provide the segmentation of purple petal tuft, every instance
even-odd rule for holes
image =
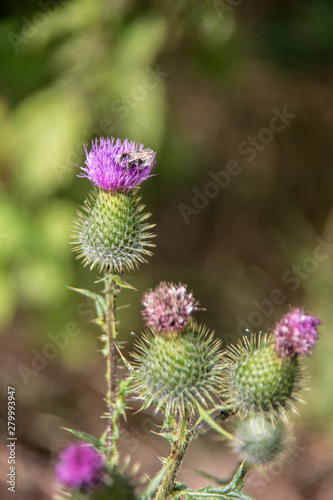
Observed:
[[[81,177],[86,177],[95,185],[106,191],[127,191],[136,187],[150,176],[150,173],[155,163],[155,157],[156,153],[149,149],[145,149],[143,144],[137,144],[133,141],[126,140],[122,143],[120,139],[108,138],[96,138],[90,151],[84,145],[86,156],[85,167],[81,167],[82,169]]]
[[[198,303],[194,298],[191,292],[188,292],[186,285],[181,284],[177,285],[165,282],[161,282],[156,288],[145,293],[143,300],[144,309],[142,314],[147,326],[158,332],[167,333],[173,333],[183,330],[187,325],[192,313],[198,310]]]
[[[92,446],[88,444],[82,443],[80,444],[70,444],[65,450],[60,453],[58,462],[55,469],[57,478],[60,483],[69,488],[73,488],[77,489],[88,488],[97,486],[101,483],[104,466],[104,460],[102,455]]]
[[[300,309],[294,309],[289,313],[282,317],[280,321],[276,325],[274,330],[276,351],[279,357],[283,357],[299,355],[310,356],[318,340],[318,334],[317,327],[322,323],[319,319],[309,314],[307,314]]]

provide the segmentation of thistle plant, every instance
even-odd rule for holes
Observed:
[[[80,500],[180,500],[184,499],[211,500],[252,499],[243,489],[247,472],[253,466],[262,466],[284,458],[290,446],[291,438],[289,418],[305,384],[301,358],[311,355],[318,340],[319,319],[297,308],[286,313],[270,332],[243,337],[235,345],[227,347],[204,325],[197,322],[194,316],[201,308],[186,284],[164,281],[142,295],[144,329],[136,342],[129,361],[121,354],[116,316],[116,299],[122,288],[134,288],[123,280],[123,273],[137,269],[151,254],[153,225],[147,222],[148,216],[138,194],[140,184],[150,177],[155,161],[155,152],[134,142],[100,138],[92,142],[91,149],[85,148],[86,160],[79,176],[88,178],[94,186],[76,219],[74,237],[76,249],[84,264],[96,269],[103,275],[97,280],[104,285],[100,294],[84,289],[73,289],[95,301],[96,322],[101,329],[102,352],[106,363],[106,409],[102,417],[107,421],[103,436],[96,437],[77,430],[67,429],[80,440],[61,451],[55,469],[58,493],[56,498]],[[170,454],[164,460],[160,471],[144,489],[139,489],[118,453],[119,430],[131,396],[140,400],[142,410],[151,406],[164,417],[160,435],[170,443]],[[215,484],[195,491],[176,481],[184,457],[192,441],[206,433],[213,428],[224,440],[229,441],[241,459],[231,479],[209,476]],[[122,362],[128,370],[127,377],[118,379],[118,366]],[[228,431],[224,426],[228,419]]]

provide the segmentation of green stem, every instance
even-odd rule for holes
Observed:
[[[106,315],[105,341],[106,371],[107,390],[106,397],[107,413],[106,411],[107,419],[106,438],[105,438],[107,461],[110,466],[114,466],[118,464],[119,457],[117,447],[117,442],[119,435],[118,414],[116,410],[116,405],[119,394],[119,388],[117,370],[117,356],[115,340],[117,336],[117,332],[115,314],[115,309],[116,297],[119,291],[114,280],[112,275],[106,275],[105,278]]]
[[[175,438],[172,443],[170,453],[166,463],[166,472],[156,495],[156,500],[166,500],[170,498],[175,486],[175,479],[188,447],[190,441],[189,436],[186,415],[180,421],[175,434]]]
[[[192,440],[196,439],[207,432],[212,428],[212,423],[214,423],[213,427],[217,426],[219,422],[221,422],[229,418],[234,412],[231,408],[225,407],[214,417],[194,428],[189,430],[186,416],[184,416],[180,422],[175,434],[172,444],[169,456],[164,467],[166,470],[164,477],[157,492],[155,500],[168,500],[171,496],[175,486],[175,479],[189,445]],[[223,434],[230,439],[234,437],[222,429]],[[206,419],[206,414],[204,416]]]

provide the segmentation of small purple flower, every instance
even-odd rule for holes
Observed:
[[[198,303],[194,298],[191,292],[188,292],[186,285],[181,284],[177,285],[165,282],[161,282],[156,288],[145,293],[142,301],[145,308],[142,313],[147,326],[158,332],[167,333],[173,333],[183,330],[187,325],[192,313],[198,310]]]
[[[55,469],[57,478],[60,483],[69,488],[81,489],[99,486],[98,485],[102,482],[102,478],[104,466],[104,460],[102,455],[91,445],[84,443],[79,444],[70,444],[65,450],[60,453],[58,462]]]
[[[120,139],[108,138],[96,138],[92,145],[91,149],[88,153],[86,145],[84,147],[86,155],[85,167],[81,167],[83,172],[80,176],[86,177],[95,185],[106,191],[127,191],[136,187],[150,176],[150,173],[155,163],[155,157],[156,153],[149,149],[145,149],[143,144],[138,145],[133,141],[126,140],[122,143]]]
[[[289,313],[282,317],[276,325],[274,330],[275,340],[275,348],[278,356],[283,358],[289,356],[301,355],[308,356],[312,354],[312,351],[318,340],[318,334],[317,327],[322,323],[319,319],[311,315],[306,313],[300,309],[294,309]]]

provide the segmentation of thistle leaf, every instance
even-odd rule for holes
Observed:
[[[122,279],[119,275],[113,274],[112,276],[114,281],[115,281],[118,286],[122,288],[126,288],[131,289],[136,291],[136,288],[131,285]]]
[[[196,491],[189,490],[181,491],[179,495],[173,496],[174,500],[181,500],[182,498],[198,500],[254,500],[254,498],[248,495],[242,491],[231,491],[224,493],[223,491],[221,492],[218,491],[218,487],[207,487],[200,490]]]
[[[103,317],[106,315],[107,307],[106,301],[104,297],[89,290],[85,289],[81,289],[72,287],[67,287],[75,291],[80,294],[90,298],[95,302],[96,311],[98,319],[99,320],[103,320]]]
[[[181,498],[199,500],[255,500],[251,496],[242,491],[244,484],[243,475],[244,477],[244,461],[239,467],[231,480],[225,484],[220,484],[217,486],[208,486],[199,490],[195,491],[189,489],[183,484],[179,484],[176,488],[173,495],[174,500],[181,500]]]
[[[162,481],[165,474],[168,469],[168,465],[165,465],[155,476],[150,482],[145,491],[141,494],[140,499],[141,500],[152,500],[154,496],[158,489],[158,488]]]
[[[208,424],[215,430],[226,438],[230,440],[235,440],[234,436],[225,430],[210,416],[209,412],[204,409],[201,405],[197,403],[196,406],[199,414],[202,420],[203,420]]]
[[[115,407],[115,411],[117,418],[121,416],[122,416],[126,419],[126,407],[127,409],[126,402],[127,396],[131,391],[131,380],[129,379],[120,379],[119,382],[119,392]]]
[[[92,445],[98,450],[104,452],[105,448],[103,442],[99,439],[91,435],[84,432],[79,431],[75,431],[75,430],[63,427],[60,427],[63,429],[69,432],[79,438],[90,443]]]

